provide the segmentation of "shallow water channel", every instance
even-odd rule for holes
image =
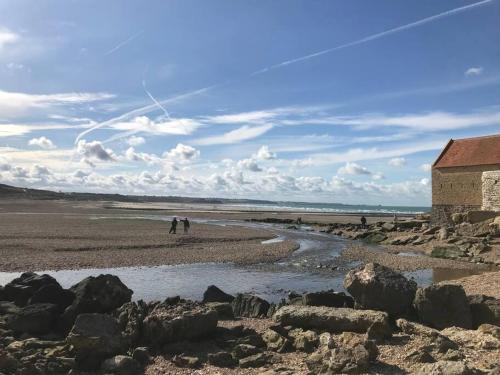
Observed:
[[[348,270],[358,266],[358,262],[344,263],[334,261],[350,242],[336,236],[314,232],[305,226],[299,229],[286,229],[280,225],[214,220],[194,220],[193,222],[218,225],[241,225],[269,230],[275,234],[275,238],[263,242],[264,245],[286,240],[294,240],[300,247],[288,257],[273,264],[239,265],[228,263],[209,263],[144,267],[123,267],[117,268],[44,271],[57,279],[66,289],[88,276],[108,273],[116,275],[134,292],[133,299],[160,300],[170,296],[179,295],[184,298],[200,300],[207,286],[213,284],[229,293],[250,292],[260,296],[272,302],[277,302],[291,291],[299,292],[327,290],[343,291],[343,279]],[[446,278],[447,270],[422,270],[414,272],[406,272],[405,276],[414,278],[421,287]],[[17,273],[0,272],[0,286],[21,275]],[[146,217],[154,220],[168,220],[172,218],[153,215]],[[451,273],[449,278],[465,276]],[[436,272],[440,275],[440,280],[435,280]],[[123,217],[124,220],[138,217]]]

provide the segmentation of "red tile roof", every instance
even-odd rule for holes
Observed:
[[[433,165],[433,167],[439,168],[448,167],[472,166],[483,165],[489,165],[500,164],[500,134],[490,136],[461,139],[455,140],[451,139],[441,153]]]

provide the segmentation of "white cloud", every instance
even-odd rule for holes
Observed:
[[[176,147],[165,153],[163,156],[168,159],[174,162],[189,162],[194,160],[200,156],[200,151],[191,146],[178,143]]]
[[[158,121],[152,120],[145,116],[139,116],[128,122],[117,122],[109,125],[109,128],[126,132],[112,137],[108,140],[116,140],[135,133],[149,133],[157,135],[190,135],[202,125],[199,121],[187,118],[174,118],[166,120],[163,119]]]
[[[356,163],[352,162],[347,162],[343,167],[339,168],[338,172],[339,174],[360,175],[370,175],[371,173],[369,170],[362,166]]]
[[[150,164],[156,164],[161,162],[161,158],[154,154],[151,154],[138,152],[137,153],[133,147],[129,147],[126,151],[125,154],[125,158],[130,161],[137,162],[144,162]]]
[[[221,124],[251,123],[262,123],[273,118],[277,116],[280,111],[278,108],[274,110],[267,110],[247,112],[233,114],[214,116],[204,118],[210,123]]]
[[[16,42],[20,39],[19,35],[5,28],[0,28],[0,51],[8,45]]]
[[[128,145],[135,147],[141,145],[145,143],[145,139],[143,137],[133,136],[129,138],[128,137],[127,141],[126,141]]]
[[[254,159],[250,158],[249,159],[245,159],[238,161],[237,165],[238,167],[239,168],[253,172],[261,172],[262,170]]]
[[[93,162],[96,161],[108,162],[116,160],[116,157],[111,149],[105,149],[101,142],[97,141],[87,142],[84,140],[80,140],[77,144],[77,148],[76,152],[81,156],[83,161],[92,166],[94,166]]]
[[[56,147],[52,141],[46,137],[44,136],[41,137],[32,139],[27,143],[31,146],[37,146],[44,149],[55,149]]]
[[[373,173],[372,175],[372,179],[375,180],[381,180],[385,179],[385,175],[383,173],[377,172],[378,173]]]
[[[15,116],[28,113],[34,109],[49,109],[58,106],[65,106],[92,102],[106,100],[114,98],[114,95],[107,93],[68,93],[46,94],[33,94],[10,92],[0,90],[0,113],[5,117]]]
[[[428,163],[424,163],[426,164],[422,164],[420,167],[421,170],[427,172],[431,171],[432,167],[432,165]]]
[[[245,125],[241,127],[221,135],[203,138],[196,140],[194,143],[198,145],[206,145],[229,144],[238,143],[247,140],[251,139],[256,138],[264,134],[273,128],[273,126],[269,124],[259,126],[249,126]]]
[[[406,159],[403,157],[397,157],[389,160],[388,164],[391,166],[396,167],[403,167],[405,164],[406,166]]]
[[[256,155],[254,156],[258,159],[263,160],[269,160],[276,159],[277,155],[269,150],[269,147],[266,145],[260,147]]]
[[[484,67],[471,67],[467,69],[464,74],[466,75],[464,76],[478,76],[482,74],[484,69],[482,68]]]

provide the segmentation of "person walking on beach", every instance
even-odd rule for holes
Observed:
[[[177,221],[176,217],[174,217],[171,223],[171,227],[169,231],[169,234],[172,234],[170,233],[176,234],[176,229],[178,221]]]
[[[190,226],[190,223],[188,219],[186,218],[183,220],[179,220],[183,222],[184,228],[184,234],[187,234],[189,230]]]
[[[361,220],[361,228],[364,229],[366,228],[366,225],[367,221],[365,217],[363,215],[360,220]]]

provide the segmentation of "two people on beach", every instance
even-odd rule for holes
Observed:
[[[171,223],[171,228],[170,226],[169,234],[176,234],[177,225],[179,221],[183,222],[184,228],[184,234],[187,234],[189,230],[190,226],[190,223],[188,219],[187,218],[178,221],[176,217],[174,217]]]

